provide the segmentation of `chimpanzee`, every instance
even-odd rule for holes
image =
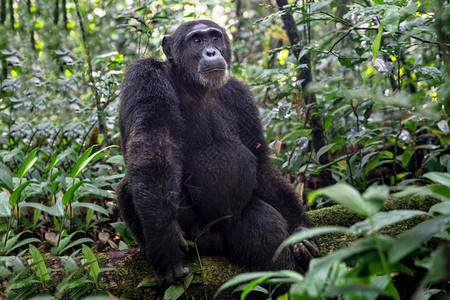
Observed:
[[[198,242],[201,254],[212,253],[225,253],[231,260],[254,270],[270,270],[289,269],[305,273],[310,260],[320,254],[319,248],[314,241],[302,241],[285,250],[275,262],[271,260],[279,244],[296,230],[311,226],[292,188],[284,178],[272,167],[254,99],[251,93],[243,83],[230,76],[231,51],[229,38],[222,27],[209,20],[184,22],[172,35],[163,37],[162,46],[167,59],[163,61],[147,58],[137,60],[128,69],[122,86],[119,119],[122,149],[127,171],[117,190],[121,214],[129,229],[154,271],[158,284],[172,284],[187,275],[189,269],[181,267],[183,255],[188,249],[185,239],[194,240],[207,223],[230,214],[232,217],[212,227]]]

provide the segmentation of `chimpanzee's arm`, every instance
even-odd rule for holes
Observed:
[[[134,207],[140,222],[141,228],[129,228],[133,230],[142,230],[141,234],[145,245],[140,245],[146,257],[150,262],[154,270],[159,283],[171,283],[187,274],[187,270],[183,269],[181,265],[182,253],[187,247],[176,219],[179,204],[182,162],[180,151],[181,142],[180,138],[182,122],[177,104],[178,100],[171,81],[162,63],[149,59],[143,59],[135,62],[128,68],[121,91],[121,104],[119,118],[123,152],[127,171],[128,183]]]
[[[271,205],[281,213],[288,223],[290,232],[292,232],[299,227],[312,227],[302,207],[294,190],[285,179],[281,176],[280,172],[273,167],[269,157],[269,149],[264,136],[259,115],[255,101],[252,94],[245,85],[237,80],[233,79],[227,85],[229,92],[232,96],[228,96],[229,99],[236,99],[232,104],[234,108],[234,114],[238,116],[239,135],[241,140],[253,153],[258,159],[258,187],[254,195]]]

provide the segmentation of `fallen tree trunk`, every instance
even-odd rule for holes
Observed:
[[[137,248],[121,251],[113,251],[99,256],[101,263],[104,267],[112,267],[116,270],[102,273],[98,287],[111,293],[117,297],[129,299],[163,299],[165,288],[157,287],[137,287],[143,278],[151,274],[151,270]],[[249,271],[232,263],[224,257],[208,256],[201,256],[203,266],[204,284],[200,275],[195,277],[188,290],[189,299],[205,299],[205,292],[211,300],[215,292],[222,284],[234,276]],[[363,218],[341,206],[335,206],[307,212],[314,226],[334,225],[349,226],[364,219]],[[402,209],[413,209],[428,210],[436,201],[430,199],[426,200],[413,197],[408,199],[387,200],[383,210]],[[358,237],[351,235],[343,235],[331,234],[317,237],[321,246],[323,255],[343,247],[347,246]],[[425,219],[422,217],[417,217],[404,222],[384,228],[383,233],[394,236],[414,226]],[[186,259],[188,264],[198,266],[197,258],[189,255]],[[221,295],[217,299],[231,299],[231,290]]]

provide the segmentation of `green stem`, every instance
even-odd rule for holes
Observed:
[[[208,299],[207,295],[206,286],[206,282],[203,271],[203,267],[201,259],[198,248],[197,243],[194,243],[194,245],[196,252],[200,268],[201,276],[204,289],[205,297],[206,300]]]
[[[392,279],[390,276],[390,271],[385,254],[382,248],[379,240],[376,235],[371,235],[371,236],[374,241],[376,245],[378,254],[380,258],[383,268],[384,271],[389,277],[392,284]],[[371,228],[372,228],[376,227],[374,226],[373,221],[371,217],[368,217]]]

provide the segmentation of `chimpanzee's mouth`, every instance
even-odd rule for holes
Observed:
[[[210,68],[203,70],[201,70],[201,73],[207,73],[218,72],[222,72],[226,70],[226,68],[218,67],[213,67],[215,68]]]

